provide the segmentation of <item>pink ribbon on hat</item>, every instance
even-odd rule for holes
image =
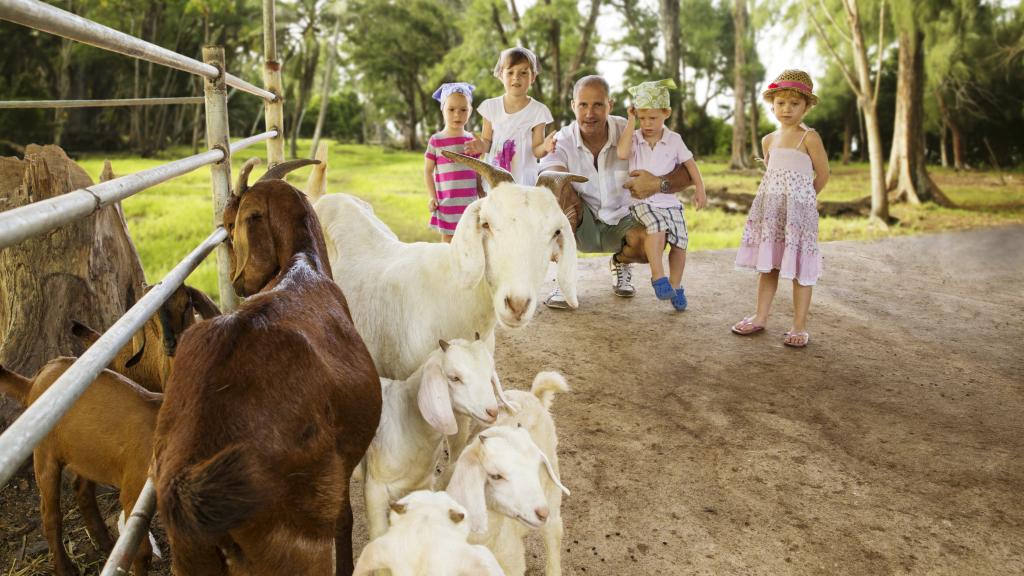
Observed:
[[[783,88],[794,88],[806,91],[807,92],[812,92],[811,87],[801,82],[795,81],[781,81],[781,82],[769,84],[768,89]]]

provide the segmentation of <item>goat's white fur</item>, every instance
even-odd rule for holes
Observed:
[[[354,576],[367,576],[374,570],[389,569],[392,576],[503,576],[503,572],[491,552],[484,546],[468,544],[467,539],[469,531],[465,509],[444,492],[417,491],[406,496],[397,503],[390,515],[391,527],[384,535],[371,541],[364,549],[355,567]]]
[[[546,475],[559,488],[567,493],[547,457],[533,441],[525,428],[502,426],[495,426],[480,433],[464,450],[456,463],[447,491],[453,498],[467,509],[471,529],[470,542],[486,545],[494,554],[505,573],[510,576],[523,576],[526,570],[524,536],[528,528],[541,528],[551,513],[541,476]]]
[[[493,351],[494,328],[497,322],[509,327],[522,327],[532,319],[549,261],[558,260],[559,285],[571,306],[576,306],[576,247],[572,229],[549,189],[505,184],[496,187],[489,195],[470,204],[456,228],[452,243],[402,243],[375,215],[367,203],[345,194],[329,194],[317,200],[315,208],[325,234],[334,278],[345,294],[356,326],[368,348],[382,377],[404,379],[417,369],[436,346],[438,338],[472,338],[475,332],[483,335]]]
[[[435,467],[441,453],[443,435],[456,433],[455,412],[490,426],[500,414],[496,395],[501,396],[493,358],[485,343],[479,340],[471,342],[460,339],[441,343],[421,367],[406,380],[381,379],[383,403],[380,425],[363,461],[366,510],[371,539],[381,536],[387,529],[388,510],[389,504],[416,490],[432,488]]]

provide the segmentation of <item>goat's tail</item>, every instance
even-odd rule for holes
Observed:
[[[193,466],[181,470],[176,476],[163,480],[158,487],[158,504],[167,521],[176,531],[193,535],[214,535],[222,533],[246,519],[267,499],[263,488],[267,484],[258,479],[259,471],[247,454],[243,445],[233,444]]]
[[[305,190],[305,193],[311,205],[316,203],[316,201],[326,193],[327,178],[326,173],[328,166],[328,151],[329,147],[327,141],[321,141],[315,153],[315,159],[320,161],[319,165],[315,165],[308,178]]]
[[[531,391],[540,401],[546,409],[550,409],[555,393],[561,393],[568,392],[570,389],[564,377],[560,373],[551,371],[545,371],[537,374],[532,384]]]
[[[32,386],[32,380],[29,379],[0,365],[0,393],[4,393],[17,401],[23,406],[27,406],[29,394]]]

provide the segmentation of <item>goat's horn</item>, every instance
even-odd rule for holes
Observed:
[[[272,167],[257,181],[259,182],[276,179],[284,179],[285,175],[292,171],[305,166],[313,164],[319,164],[320,160],[306,159],[299,159],[290,161],[283,162]]]
[[[486,179],[492,189],[503,182],[515,182],[511,173],[499,167],[491,165],[476,158],[445,150],[441,152],[445,157],[454,162],[463,163]]]
[[[566,495],[571,495],[571,491],[563,485],[555,472],[553,467],[550,461],[544,453],[538,447],[538,452],[539,452],[546,470],[550,478],[557,487]]]
[[[583,183],[588,182],[588,178],[580,175],[565,172],[547,171],[539,175],[537,179],[536,186],[549,188],[557,197],[564,186],[567,186],[571,182]]]
[[[243,165],[240,171],[236,184],[234,192],[235,195],[240,197],[248,190],[248,178],[250,173],[255,166],[261,163],[261,159],[253,157],[255,158],[249,158]]]

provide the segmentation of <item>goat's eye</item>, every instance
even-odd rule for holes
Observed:
[[[489,474],[489,477],[493,480],[499,481],[504,479],[504,476],[500,474]]]
[[[461,383],[461,378],[458,376],[451,376],[450,378],[451,382],[457,384]]]

